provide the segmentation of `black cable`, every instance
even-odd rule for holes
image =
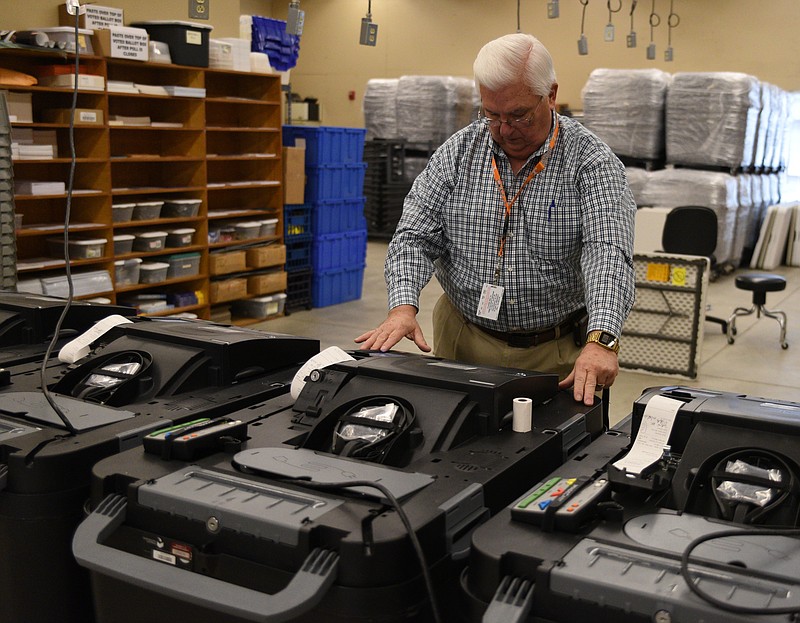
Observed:
[[[357,487],[363,487],[374,488],[381,492],[401,520],[408,535],[420,565],[433,616],[435,623],[442,623],[432,579],[429,571],[424,552],[408,517],[400,503],[387,487],[380,483],[366,480],[331,483],[322,483],[316,482],[306,477],[288,478],[282,477],[277,480],[289,483],[300,483],[311,488],[322,490],[334,490]]]
[[[670,0],[670,11],[667,22],[668,28],[668,46],[671,47],[671,34],[673,29],[677,28],[680,23],[680,19],[679,15],[675,13],[673,8],[674,0]]]
[[[631,8],[630,11],[631,31],[634,31],[634,14],[638,1],[639,0],[632,0]]]
[[[704,535],[695,539],[687,546],[682,555],[680,568],[681,574],[690,590],[696,595],[705,601],[723,610],[740,614],[769,615],[789,614],[800,613],[800,604],[793,607],[784,607],[768,608],[735,606],[714,597],[700,589],[691,574],[688,566],[691,554],[699,545],[714,539],[729,537],[756,536],[779,536],[800,537],[800,529],[752,529],[750,530],[727,530]],[[729,565],[734,571],[741,573],[742,569],[738,566]]]
[[[584,33],[584,30],[586,10],[588,5],[589,0],[579,0],[580,4],[584,7],[582,8],[581,27],[581,35],[585,34]]]
[[[64,245],[65,268],[68,287],[68,294],[66,302],[57,322],[53,335],[44,355],[40,371],[40,376],[43,395],[48,403],[65,426],[71,435],[76,435],[78,431],[72,424],[55,401],[48,387],[46,371],[48,362],[58,341],[63,323],[68,313],[74,298],[74,286],[71,272],[69,250],[69,227],[76,161],[76,155],[74,133],[74,120],[77,103],[80,65],[80,34],[79,29],[80,11],[76,8],[75,15],[74,31],[75,43],[75,69],[68,134],[69,138],[70,158],[70,165],[66,196],[65,218],[63,239]]]
[[[517,20],[517,28],[516,32],[519,33],[521,32],[521,27],[520,10],[521,0],[517,0],[517,14],[516,12]]]
[[[656,0],[652,0],[652,7],[651,12],[649,16],[650,34],[650,42],[653,43],[654,32],[654,28],[660,25],[660,17],[655,11],[655,4]]]

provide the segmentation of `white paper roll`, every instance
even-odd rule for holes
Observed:
[[[311,358],[298,370],[293,379],[290,388],[290,393],[292,398],[297,399],[305,384],[305,379],[312,370],[317,369],[321,369],[327,366],[349,360],[354,360],[354,358],[337,346],[332,346],[327,348]]]
[[[513,431],[523,433],[530,432],[532,428],[532,399],[525,397],[518,397],[513,399],[513,412],[512,427]]]

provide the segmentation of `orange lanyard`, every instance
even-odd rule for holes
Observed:
[[[511,200],[508,200],[494,156],[492,154],[492,160],[493,176],[500,193],[505,206],[505,211],[503,231],[498,252],[498,258],[504,257],[504,248],[507,236],[510,215],[512,206],[515,204],[524,189],[533,178],[544,170],[551,153],[556,144],[559,132],[559,127],[558,118],[556,118],[555,126],[552,138],[549,143],[548,149],[527,177],[520,188]]]

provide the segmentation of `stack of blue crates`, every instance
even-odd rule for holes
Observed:
[[[367,165],[363,161],[365,129],[318,126],[283,126],[283,142],[285,146],[295,146],[297,139],[305,139],[306,159],[305,205],[284,207],[288,218],[293,210],[300,212],[305,209],[310,216],[312,280],[312,307],[323,307],[361,298],[366,255],[367,232],[364,214],[364,179]]]

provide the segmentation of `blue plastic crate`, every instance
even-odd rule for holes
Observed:
[[[305,160],[306,166],[316,166],[328,164],[354,164],[363,162],[366,129],[324,126],[283,126],[283,146],[295,146],[298,138],[305,139]]]
[[[308,235],[313,233],[311,218],[311,205],[303,204],[284,205],[284,236],[287,241],[294,239],[297,236]]]
[[[286,272],[310,269],[312,264],[312,238],[309,233],[308,235],[299,236],[292,240],[285,240],[286,252]]]
[[[318,272],[342,268],[350,268],[364,264],[366,256],[366,249],[367,233],[366,228],[358,231],[318,235],[314,236],[312,247],[312,263],[314,270]]]
[[[366,221],[364,213],[364,208],[366,200],[363,196],[352,200],[333,200],[318,202],[311,205],[311,231],[317,235],[366,229]]]
[[[364,265],[353,268],[341,268],[313,274],[312,281],[312,307],[323,307],[361,298],[364,273]]]
[[[367,165],[362,163],[358,164],[334,165],[306,166],[306,179],[305,198],[307,202],[317,202],[329,200],[354,199],[364,196],[364,181]]]

